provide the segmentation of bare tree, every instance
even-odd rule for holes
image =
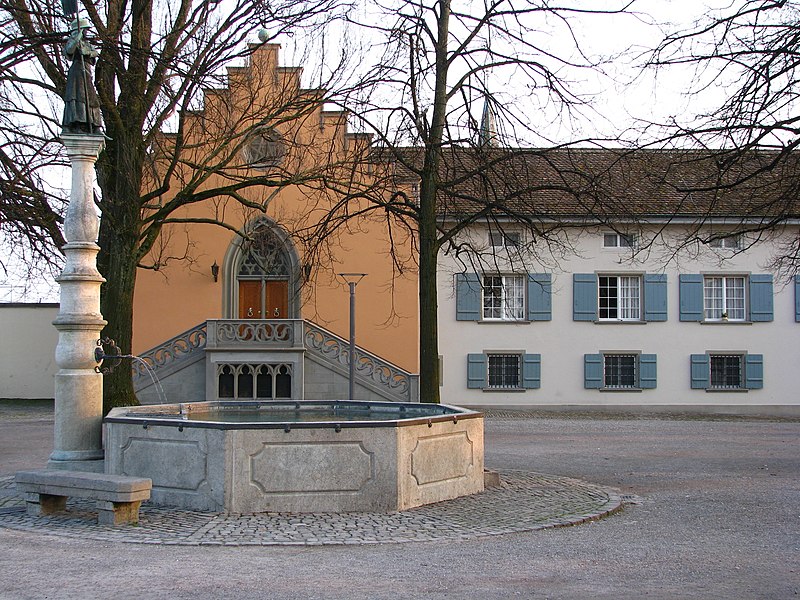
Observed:
[[[336,0],[316,0],[265,2],[241,0],[221,4],[215,0],[181,0],[174,2],[107,0],[98,3],[82,0],[81,7],[96,35],[92,42],[101,51],[94,74],[108,140],[97,164],[99,192],[96,200],[101,213],[99,268],[106,280],[101,291],[101,308],[108,325],[103,334],[115,339],[123,351],[130,351],[132,336],[132,310],[137,268],[159,269],[166,261],[181,257],[160,254],[162,229],[170,224],[201,222],[233,227],[224,220],[226,203],[264,212],[268,199],[246,192],[257,185],[276,191],[284,184],[312,178],[305,162],[302,169],[254,170],[246,151],[257,137],[307,115],[325,99],[323,94],[300,90],[297,86],[278,89],[274,80],[254,81],[225,68],[245,62],[258,45],[247,44],[247,36],[260,26],[265,31],[261,39],[268,40],[286,31],[298,32],[307,27],[321,27],[341,14],[344,4]],[[65,163],[58,139],[66,68],[61,52],[68,24],[51,2],[42,0],[0,0],[0,103],[0,147],[3,231],[11,233],[11,242],[27,240],[28,247],[51,259],[62,241],[59,229],[63,197],[47,188],[45,170]],[[118,369],[105,382],[105,408],[136,403],[129,373]],[[213,202],[218,209],[207,218],[187,218],[181,209],[200,202]],[[241,104],[219,109],[221,97],[240,99]],[[274,92],[268,99],[255,91],[269,88]]]
[[[367,183],[339,190],[341,200],[308,236],[321,241],[357,216],[384,213],[390,232],[399,228],[413,236],[419,281],[421,399],[426,402],[439,402],[437,306],[437,263],[441,250],[474,257],[481,253],[461,236],[473,226],[482,225],[499,230],[510,226],[528,229],[530,240],[564,244],[556,232],[565,222],[554,223],[543,207],[531,203],[533,190],[562,190],[582,204],[592,189],[584,177],[548,177],[544,180],[534,164],[554,166],[550,151],[536,150],[536,144],[552,145],[536,130],[556,119],[569,119],[572,113],[586,107],[586,100],[569,84],[568,71],[597,68],[597,63],[584,55],[571,21],[576,18],[598,18],[627,11],[627,1],[602,10],[585,9],[578,3],[555,6],[545,0],[498,0],[481,4],[457,5],[448,0],[404,1],[367,6],[352,23],[369,39],[378,40],[372,52],[381,56],[361,77],[363,84],[357,92],[337,100],[350,111],[357,128],[373,135],[374,149]]]
[[[15,258],[25,266],[31,274],[57,270],[60,265],[59,249],[64,243],[60,226],[65,200],[64,196],[47,187],[42,179],[42,171],[63,162],[43,148],[42,140],[29,130],[31,125],[18,117],[26,111],[17,107],[12,90],[0,87],[0,238],[6,247],[14,250]],[[15,61],[13,56],[4,53],[6,60],[0,59],[1,69],[10,69]],[[8,256],[4,255],[0,260],[0,267],[5,270],[9,267]],[[18,135],[22,131],[34,138]]]
[[[712,161],[717,168],[716,176],[681,185],[683,193],[713,194],[722,201],[726,194],[749,199],[749,210],[727,215],[734,227],[726,232],[730,235],[747,234],[751,244],[800,218],[797,200],[800,183],[800,165],[796,156],[800,135],[800,112],[797,101],[800,78],[800,3],[783,0],[737,0],[720,11],[711,13],[688,29],[667,35],[649,57],[647,67],[658,69],[676,67],[693,74],[686,92],[701,105],[708,105],[711,97],[711,108],[688,122],[663,123],[668,134],[659,142],[704,149],[703,161]],[[800,269],[800,236],[795,235],[793,240],[783,245],[775,257],[775,269],[791,275]],[[709,241],[709,236],[720,235],[706,228],[707,219],[699,219],[684,241]],[[697,154],[691,154],[691,160],[697,160]]]

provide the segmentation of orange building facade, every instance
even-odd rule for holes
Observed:
[[[208,177],[197,189],[200,200],[178,209],[164,226],[159,242],[137,275],[134,303],[134,353],[139,354],[210,319],[305,319],[347,339],[349,332],[349,295],[347,283],[336,273],[366,273],[357,286],[357,345],[410,372],[418,372],[418,290],[410,239],[393,230],[391,240],[385,221],[367,218],[351,221],[316,246],[313,231],[338,197],[327,184],[324,191],[317,181],[353,176],[347,162],[368,139],[348,132],[345,113],[323,110],[318,91],[300,89],[300,69],[278,67],[279,46],[266,44],[255,51],[248,66],[229,69],[227,87],[206,92],[203,109],[189,118],[182,134],[191,159],[182,162],[180,178]],[[222,138],[233,139],[226,169],[210,169],[208,153],[217,152]],[[282,184],[237,188],[246,177],[262,177]],[[205,197],[205,190],[238,188],[225,195]],[[160,201],[167,204],[173,197],[167,192]],[[175,136],[166,136],[165,143],[174,143]],[[299,183],[285,185],[291,176]],[[398,271],[398,262],[409,268]],[[237,135],[237,127],[249,133]],[[223,221],[225,227],[210,222]]]

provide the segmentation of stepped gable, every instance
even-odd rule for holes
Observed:
[[[186,149],[211,139],[230,140],[232,135],[247,134],[264,126],[273,128],[295,144],[308,147],[321,143],[321,139],[339,139],[343,147],[354,141],[369,141],[370,137],[363,134],[352,133],[347,130],[347,111],[323,110],[327,90],[318,88],[304,88],[301,84],[303,67],[279,66],[280,44],[250,44],[251,54],[244,65],[227,67],[218,87],[203,87],[200,107],[187,112],[182,134],[189,144]],[[162,133],[163,140],[176,140],[176,133]]]
[[[224,189],[228,184],[243,187],[260,182],[275,190],[293,179],[316,182],[346,182],[352,177],[354,164],[362,163],[364,152],[369,150],[371,135],[348,132],[348,112],[344,110],[326,110],[327,89],[302,86],[303,67],[283,67],[279,65],[280,44],[251,44],[252,53],[243,65],[227,67],[218,81],[220,87],[207,87],[202,90],[202,98],[195,110],[185,112],[179,130],[173,133],[161,133],[153,143],[152,150],[164,172],[176,166],[174,175],[192,183],[199,190],[214,186]],[[256,185],[241,193],[258,203],[258,189]]]

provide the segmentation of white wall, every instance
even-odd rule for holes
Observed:
[[[54,398],[54,376],[58,369],[55,363],[55,349],[58,339],[58,333],[52,324],[58,313],[58,304],[0,304],[0,398]]]
[[[800,413],[800,396],[797,392],[796,374],[800,366],[800,323],[795,322],[794,285],[774,279],[774,322],[713,325],[679,321],[679,294],[678,277],[680,273],[768,273],[772,245],[764,242],[738,256],[701,246],[668,260],[667,254],[657,250],[647,258],[630,263],[630,251],[603,249],[601,230],[588,231],[570,241],[577,253],[554,259],[545,253],[540,262],[530,258],[509,264],[501,260],[497,266],[500,271],[552,272],[553,276],[552,321],[517,324],[499,324],[457,321],[453,274],[466,268],[449,256],[440,256],[439,291],[439,318],[440,352],[443,357],[442,402],[470,406],[492,405],[501,406],[563,405],[606,406],[717,407],[780,406],[785,408],[770,412]],[[668,279],[668,320],[664,322],[605,324],[572,321],[572,273],[664,272]],[[467,389],[467,353],[481,353],[490,350],[517,350],[541,354],[541,389],[509,392]],[[712,392],[690,389],[690,355],[722,350],[764,354],[764,389],[730,392]],[[657,389],[634,392],[615,392],[584,389],[583,355],[603,351],[634,351],[657,355]],[[485,232],[473,232],[473,236],[485,236]]]

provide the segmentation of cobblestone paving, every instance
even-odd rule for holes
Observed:
[[[14,493],[13,478],[0,478],[0,527],[95,540],[150,544],[189,545],[334,545],[395,543],[466,539],[572,525],[600,518],[618,511],[629,500],[613,490],[571,478],[515,471],[502,471],[502,486],[488,489],[482,493],[395,513],[294,514],[262,513],[247,515],[226,515],[142,504],[139,526],[112,527],[97,525],[91,501],[69,500],[66,513],[44,517],[31,517],[26,514],[23,501]]]

